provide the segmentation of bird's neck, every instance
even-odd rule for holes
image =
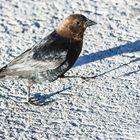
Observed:
[[[68,30],[64,29],[66,30],[61,29],[57,29],[56,32],[58,35],[64,38],[72,41],[77,41],[75,42],[80,41],[84,40],[83,39],[83,33],[74,33],[70,31],[67,29]]]

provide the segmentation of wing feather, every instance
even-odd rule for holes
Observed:
[[[29,49],[17,57],[7,65],[7,70],[14,70],[18,72],[22,71],[33,72],[39,72],[48,70],[57,68],[58,67],[65,61],[67,56],[68,50],[68,48],[62,45],[64,44],[62,42],[61,44],[57,38],[50,35],[51,36],[46,37],[43,39],[42,39],[40,43],[39,43],[31,49]]]

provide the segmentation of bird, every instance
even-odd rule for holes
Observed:
[[[18,56],[16,57],[9,63],[0,69],[0,79],[11,77],[15,77],[23,79],[28,79],[29,83],[27,87],[27,102],[31,102],[30,97],[30,90],[31,86],[35,83],[42,83],[43,81],[47,81],[52,82],[58,79],[59,78],[63,78],[65,73],[72,67],[78,58],[81,52],[83,44],[83,39],[84,33],[87,27],[98,24],[94,21],[89,19],[85,16],[81,14],[72,14],[65,18],[50,34],[45,37],[31,48],[28,49],[24,52]]]

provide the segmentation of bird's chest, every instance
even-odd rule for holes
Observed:
[[[69,53],[70,51],[69,56],[72,57],[73,59],[77,59],[81,52],[82,48],[82,42],[76,42],[78,43],[74,43],[70,44],[69,49]]]

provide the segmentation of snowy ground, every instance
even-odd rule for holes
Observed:
[[[98,24],[98,25],[87,30],[85,34],[83,50],[80,57],[74,67],[66,75],[82,75],[89,76],[98,75],[97,78],[88,80],[74,79],[60,79],[52,83],[44,83],[41,85],[34,85],[32,90],[34,98],[40,98],[40,101],[46,103],[42,106],[35,106],[26,104],[21,102],[26,99],[26,81],[21,81],[7,80],[3,82],[0,82],[0,140],[44,140],[48,139],[53,140],[87,140],[116,140],[140,140],[140,0],[80,0],[47,0],[0,0],[0,65],[1,67],[9,62],[22,52],[31,47],[42,38],[51,32],[58,23],[65,17],[72,13],[81,13],[91,19],[94,19]],[[62,91],[59,93],[55,93],[58,91]]]

